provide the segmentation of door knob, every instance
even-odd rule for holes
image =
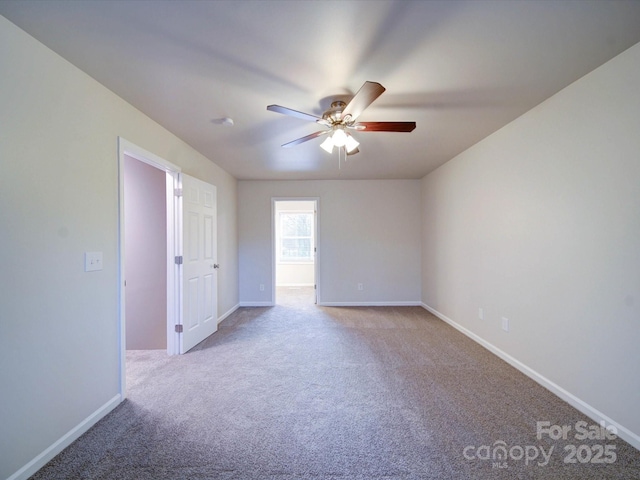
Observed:
[[[212,268],[217,269],[220,267],[219,264],[214,264],[213,263]]]

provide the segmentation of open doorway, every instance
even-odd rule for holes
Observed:
[[[124,169],[124,235],[125,239],[124,250],[126,279],[125,314],[127,323],[126,328],[126,350],[163,350],[167,348],[167,260],[166,176],[166,172],[125,154]]]
[[[175,195],[180,185],[180,168],[120,137],[118,141],[119,199],[119,231],[118,252],[120,355],[120,389],[122,397],[126,397],[127,349],[150,349],[170,355],[179,353],[178,339],[173,327],[181,321],[179,308],[180,288],[179,266],[175,259],[180,247],[181,232],[179,220],[179,198]],[[130,234],[137,234],[141,236],[136,239],[137,246],[132,247]],[[153,313],[145,320],[139,322],[147,312]],[[145,249],[153,250],[152,255],[147,255]],[[145,247],[146,242],[152,242],[153,246]],[[131,335],[137,329],[137,339]],[[143,338],[147,335],[154,338]]]
[[[274,303],[280,305],[297,305],[314,304],[318,302],[317,277],[318,242],[317,225],[318,198],[289,198],[287,199],[273,199],[274,263]]]

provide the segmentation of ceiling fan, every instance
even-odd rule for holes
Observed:
[[[284,144],[281,147],[289,148],[324,135],[330,135],[320,146],[329,153],[336,147],[345,149],[347,155],[352,155],[359,152],[359,143],[347,130],[370,132],[412,132],[416,127],[416,122],[358,122],[357,117],[386,90],[380,83],[366,81],[360,89],[347,104],[341,100],[336,100],[332,102],[330,107],[321,117],[301,112],[277,105],[267,105],[267,110],[314,122],[327,127],[327,128]]]

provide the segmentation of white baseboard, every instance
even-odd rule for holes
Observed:
[[[365,302],[327,302],[321,301],[317,304],[320,306],[335,307],[351,307],[372,306],[376,307],[393,306],[422,306],[423,304],[419,301],[387,301]],[[239,302],[239,307],[269,307],[274,306],[274,303],[270,302],[247,301]]]
[[[72,443],[121,403],[122,398],[119,393],[85,419],[37,456],[7,479],[8,480],[25,480],[29,478]]]
[[[319,302],[319,306],[338,307],[350,307],[373,306],[377,307],[392,306],[422,306],[422,303],[418,301],[392,301],[384,302],[386,301],[378,302],[380,301],[370,302],[323,302]]]
[[[539,384],[547,389],[572,406],[598,423],[603,421],[608,425],[614,426],[617,430],[617,435],[640,451],[640,436],[614,421],[606,415],[545,377],[505,352],[496,347],[479,336],[428,305],[421,303],[422,307],[443,321],[447,323],[491,352],[523,373]]]
[[[225,313],[221,316],[218,318],[217,323],[218,325],[229,316],[237,310],[240,306],[240,304],[238,303]]]
[[[271,302],[259,302],[250,301],[246,302],[241,302],[239,303],[239,307],[270,307],[275,305]]]

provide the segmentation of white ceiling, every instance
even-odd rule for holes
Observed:
[[[461,152],[640,40],[640,0],[452,1],[202,1],[35,1],[0,0],[0,13],[148,115],[239,179],[352,179],[419,178]],[[320,138],[285,150],[280,145],[323,128],[313,123],[267,111],[266,105],[276,104],[320,116],[331,95],[355,93],[366,80],[380,82],[388,90],[358,118],[362,121],[417,121],[417,128],[411,133],[355,132],[361,150],[339,169],[337,153],[330,155],[319,148]],[[224,117],[232,117],[236,125],[228,128],[219,122]]]

